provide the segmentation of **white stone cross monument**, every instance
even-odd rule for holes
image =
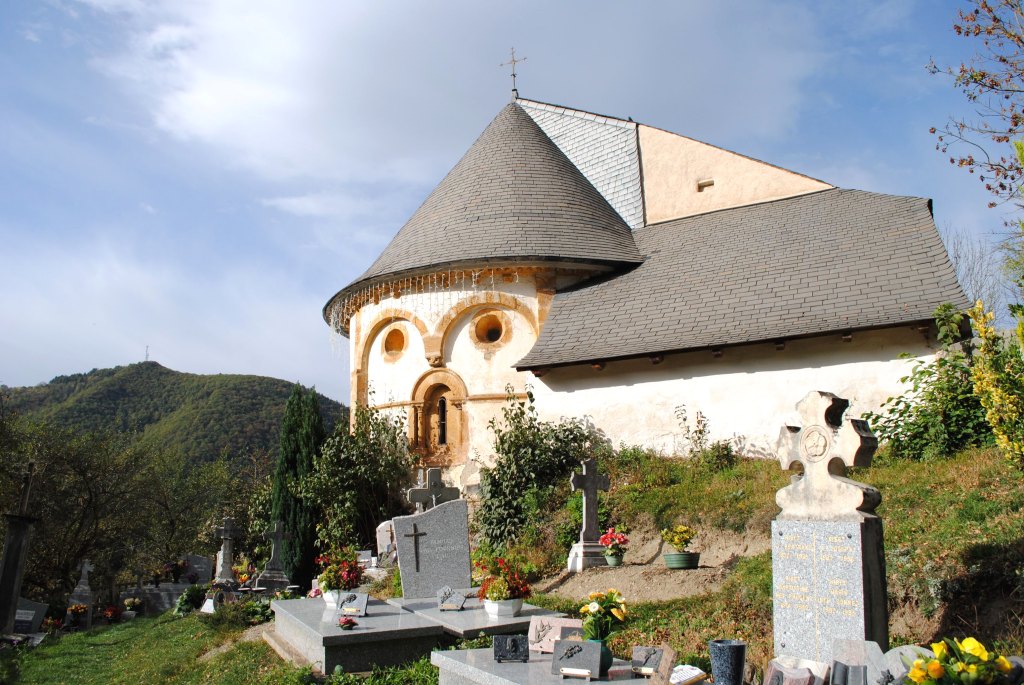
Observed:
[[[233,517],[223,517],[223,524],[216,529],[216,535],[222,539],[222,547],[217,556],[217,569],[214,582],[231,582],[235,581],[232,569],[233,561],[233,542],[234,538],[240,532],[236,526]]]
[[[408,490],[407,497],[410,502],[417,505],[417,509],[426,510],[445,502],[460,498],[460,490],[456,487],[446,487],[442,478],[440,468],[428,468],[426,474],[426,484]]]
[[[582,462],[582,473],[573,473],[570,480],[572,491],[582,490],[583,496],[583,523],[579,540],[570,550],[567,567],[570,572],[577,572],[589,567],[602,565],[606,563],[603,556],[604,548],[598,541],[600,534],[598,522],[598,490],[608,491],[610,484],[607,475],[598,473],[596,459],[592,458]]]
[[[283,589],[292,584],[285,571],[281,559],[282,541],[292,539],[292,534],[285,532],[282,521],[276,521],[273,528],[265,533],[264,538],[271,542],[271,554],[263,571],[257,579],[256,587],[272,590]]]
[[[845,478],[847,467],[868,467],[878,443],[865,420],[842,418],[850,402],[830,393],[814,391],[796,404],[804,425],[783,427],[777,446],[777,455],[784,470],[801,464],[804,471],[778,492],[775,500],[782,510],[772,525],[773,589],[773,618],[775,629],[775,654],[831,663],[834,639],[872,640],[887,650],[888,640],[885,569],[881,519],[873,514],[882,497],[876,488]]]

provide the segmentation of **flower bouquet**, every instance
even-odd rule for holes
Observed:
[[[358,623],[352,618],[347,616],[339,618],[338,623],[338,627],[342,630],[352,630]]]
[[[120,607],[113,605],[109,605],[102,610],[103,617],[110,623],[116,623],[121,619],[122,611]]]
[[[617,532],[614,527],[610,527],[599,539],[599,543],[606,548],[604,554],[606,561],[609,566],[619,566],[625,553],[629,540],[625,533]]]
[[[905,680],[918,685],[988,685],[1002,681],[1004,677],[1013,667],[1010,661],[1003,656],[988,650],[979,641],[970,636],[962,641],[947,638],[931,645],[935,657],[930,659],[919,658],[906,665],[910,667]]]
[[[85,605],[80,603],[76,603],[69,606],[67,611],[72,626],[77,626],[81,625],[82,617],[86,615],[88,611],[88,607]]]
[[[663,556],[667,567],[671,569],[693,569],[698,567],[700,554],[696,552],[689,552],[685,550],[697,534],[695,530],[685,525],[677,525],[671,528],[666,528],[661,531],[662,540],[674,550],[674,552],[665,552]]]
[[[45,617],[42,621],[41,628],[47,635],[54,635],[61,630],[63,623],[60,619],[49,617]]]
[[[357,588],[362,581],[363,569],[358,562],[358,556],[354,549],[347,547],[330,554],[319,556],[316,561],[322,569],[318,579],[318,586],[327,605],[337,606],[342,591],[348,591]]]
[[[518,616],[522,609],[523,601],[531,596],[532,590],[517,562],[503,557],[491,557],[478,560],[475,565],[483,577],[477,595],[484,603],[485,611],[491,616]]]
[[[612,655],[605,642],[609,636],[622,628],[628,615],[626,604],[621,593],[614,589],[609,589],[605,592],[594,592],[589,595],[589,602],[580,608],[584,635],[584,639],[597,641],[601,642],[601,675],[605,675],[613,661]]]

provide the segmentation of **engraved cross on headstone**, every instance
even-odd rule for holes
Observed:
[[[292,540],[293,534],[285,532],[282,521],[276,521],[273,528],[266,532],[264,537],[271,542],[272,547],[270,557],[266,564],[265,571],[279,571],[283,570],[281,559],[282,540]]]
[[[879,442],[866,422],[859,419],[842,419],[850,402],[827,392],[813,391],[796,404],[804,426],[785,426],[781,431],[776,451],[783,469],[792,469],[799,461],[803,466],[803,474],[793,477],[790,485],[778,491],[776,499],[782,511],[778,519],[859,520],[862,514],[870,514],[881,501],[881,494],[874,487],[845,478],[847,467],[868,467]]]
[[[417,523],[413,523],[413,532],[404,536],[413,538],[415,571],[420,572],[419,543],[419,538],[426,535],[426,533],[418,531]]]
[[[599,537],[597,492],[600,490],[607,491],[611,485],[607,475],[598,473],[596,459],[592,458],[582,462],[582,473],[573,473],[570,482],[572,491],[583,490],[583,525],[580,536],[580,542],[595,542]]]
[[[441,474],[441,468],[429,468],[426,473],[426,486],[411,488],[406,495],[411,503],[422,505],[425,510],[445,502],[454,500],[459,498],[460,494],[459,488],[445,486]]]

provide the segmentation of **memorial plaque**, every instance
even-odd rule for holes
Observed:
[[[438,590],[437,595],[438,605],[439,611],[462,611],[466,600],[466,596],[460,592],[454,590],[450,587],[446,586]]]
[[[531,618],[528,634],[530,650],[541,653],[552,653],[555,641],[560,639],[560,631],[562,627],[568,627],[582,629],[582,619],[556,618],[536,616]]]
[[[601,643],[594,641],[556,641],[553,648],[551,674],[566,677],[571,677],[593,679],[599,678],[600,674],[601,654]]]
[[[886,596],[876,596],[886,587],[873,576],[884,572],[881,526],[880,519],[874,518],[862,522],[838,521],[775,520],[772,525],[773,547],[773,595],[776,654],[796,656],[831,664],[833,641],[837,639],[863,640],[871,636],[879,616],[886,618]]]
[[[764,681],[765,685],[822,685],[823,681],[820,677],[816,676],[810,669],[802,667],[794,668],[784,666],[774,659],[769,662],[765,673],[765,677]]]
[[[668,645],[663,643],[660,647],[662,653],[657,667],[650,678],[651,685],[669,685],[672,681],[673,671],[676,659],[676,652]]]
[[[661,649],[656,647],[642,646],[634,646],[632,653],[631,667],[633,672],[641,675],[650,676],[654,674],[658,667],[663,653]]]
[[[338,608],[338,612],[341,616],[358,617],[365,616],[367,607],[368,597],[367,593],[343,592],[340,596]]]
[[[398,549],[398,558],[404,597],[408,599],[435,597],[438,590],[443,587],[467,588],[471,586],[471,568],[469,546],[468,505],[465,500],[457,500],[438,505],[421,514],[395,517],[393,521]]]
[[[38,633],[47,611],[49,607],[46,603],[32,601],[22,597],[18,599],[16,610],[14,632],[19,633]]]
[[[527,637],[522,635],[495,635],[493,638],[493,652],[495,661],[500,663],[506,661],[514,661],[529,662],[529,643]]]
[[[32,621],[34,617],[34,612],[30,610],[17,609],[15,613],[14,628],[14,633],[22,634],[31,632]]]

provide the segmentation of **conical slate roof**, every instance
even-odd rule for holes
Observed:
[[[501,111],[462,158],[421,205],[369,269],[342,292],[379,277],[435,266],[494,260],[554,259],[604,264],[633,264],[642,261],[628,226],[605,199],[518,104],[512,102]]]

